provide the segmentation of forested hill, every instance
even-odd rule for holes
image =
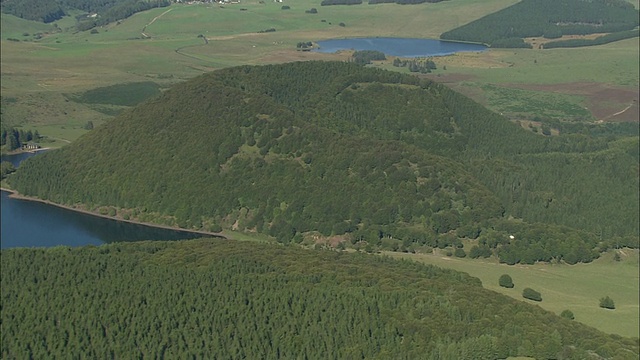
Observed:
[[[582,324],[557,316],[538,307],[484,289],[478,280],[462,273],[410,262],[354,253],[307,250],[284,246],[221,240],[201,239],[194,241],[118,243],[96,247],[35,249],[10,249],[1,251],[1,355],[6,359],[80,358],[123,358],[304,359],[490,359],[525,356],[541,359],[580,359],[599,358],[638,359],[638,341],[603,333]]]
[[[20,17],[20,18],[48,23],[58,20],[73,10],[79,10],[91,14],[96,14],[96,18],[91,18],[79,19],[83,31],[84,30],[97,25],[102,25],[122,19],[126,18],[135,13],[157,7],[162,7],[170,5],[170,0],[147,0],[143,1],[133,0],[2,0],[0,4],[2,12]]]
[[[636,28],[640,23],[638,10],[630,3],[624,0],[523,0],[514,5],[442,34],[440,39],[476,42],[488,44],[493,47],[531,47],[522,40],[527,37],[543,37],[551,39],[559,38],[564,35],[580,35],[608,33],[617,33]]]
[[[69,205],[82,204],[87,208],[142,220],[189,228],[250,230],[269,234],[283,242],[301,242],[306,237],[340,236],[351,243],[407,251],[425,246],[445,248],[461,246],[461,239],[474,240],[479,254],[495,254],[506,263],[560,260],[570,263],[590,261],[611,246],[638,246],[638,138],[594,138],[584,135],[544,137],[525,130],[443,86],[417,77],[336,62],[302,62],[278,65],[230,68],[207,74],[181,84],[96,129],[69,146],[28,160],[7,180],[18,192]]]

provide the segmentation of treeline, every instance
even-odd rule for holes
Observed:
[[[384,53],[379,51],[373,50],[361,50],[355,51],[352,55],[352,61],[359,65],[363,65],[370,64],[374,61],[386,60],[386,57]]]
[[[3,358],[111,357],[292,359],[299,358],[489,359],[515,357],[582,359],[595,355],[608,358],[633,359],[638,357],[638,341],[606,334],[541,309],[482,288],[479,280],[466,274],[411,262],[347,252],[314,251],[268,244],[201,239],[192,241],[117,243],[97,247],[1,250],[1,350]]]
[[[598,37],[594,39],[574,39],[550,42],[543,45],[545,49],[558,48],[579,47],[601,45],[621,40],[638,37],[640,34],[639,30],[635,30],[623,31],[615,33],[605,35]]]
[[[80,31],[88,30],[96,26],[100,26],[126,18],[137,12],[148,10],[152,8],[168,6],[171,4],[170,0],[148,0],[144,1],[132,0],[57,0],[53,1],[43,0],[3,0],[1,6],[2,12],[20,17],[21,18],[48,23],[58,20],[67,15],[74,10],[79,10],[89,13],[99,15],[95,18],[88,18],[85,16],[80,16],[77,27]]]
[[[432,3],[436,3],[444,0],[368,0],[368,4],[392,3],[403,4],[413,4]],[[357,5],[362,4],[362,0],[323,0],[321,3],[322,6],[339,5]]]
[[[19,149],[24,145],[32,141],[36,141],[40,139],[40,135],[38,131],[27,130],[11,128],[7,129],[3,127],[0,131],[0,146],[6,147],[8,151]]]
[[[437,3],[442,1],[444,0],[369,0],[368,2],[369,4],[390,3],[394,3],[404,5],[412,4],[433,3]]]
[[[409,75],[363,67],[353,63],[303,62],[259,67],[244,66],[217,71],[186,82],[100,126],[68,147],[27,160],[8,181],[21,193],[65,204],[84,204],[90,209],[105,206],[127,209],[137,219],[205,230],[214,225],[268,234],[283,242],[301,242],[314,236],[340,236],[354,246],[411,251],[425,246],[457,248],[465,238],[480,246],[479,239],[495,230],[501,233],[504,219],[514,218],[522,224],[509,229],[515,237],[488,249],[506,263],[556,260],[570,263],[593,260],[600,252],[614,246],[638,246],[638,137],[590,136],[582,133],[550,137],[537,136],[442,85]],[[538,224],[553,224],[541,236]],[[530,255],[533,245],[543,250]]]
[[[637,10],[629,2],[621,0],[596,0],[592,1],[576,0],[524,0],[519,3],[447,32],[441,34],[441,39],[467,41],[484,43],[494,47],[523,47],[521,38],[536,37],[557,38],[563,35],[584,35],[596,33],[613,33],[631,30],[638,26],[640,22]]]
[[[434,0],[436,1],[430,0],[369,0],[368,3],[369,4],[391,3],[402,4],[404,5],[409,4],[414,4],[431,3],[435,3],[443,1],[444,0]]]
[[[116,2],[114,1],[110,7],[104,6],[97,12],[98,16],[94,18],[89,18],[79,19],[76,28],[80,31],[84,31],[89,30],[97,26],[101,26],[127,18],[136,13],[148,10],[154,8],[170,6],[171,2],[170,0],[149,0],[145,1],[129,0],[120,0]]]
[[[324,0],[321,2],[321,6],[338,5],[355,5],[362,4],[362,0]]]

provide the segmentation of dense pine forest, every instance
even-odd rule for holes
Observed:
[[[544,37],[550,39],[555,39],[565,35],[583,35],[599,33],[615,33],[622,32],[621,36],[615,36],[599,40],[600,43],[615,41],[625,37],[638,36],[637,32],[624,32],[636,28],[640,23],[638,10],[629,2],[622,0],[524,0],[514,5],[442,34],[441,39],[484,43],[494,47],[531,47],[522,39],[528,37]],[[566,44],[560,44],[553,47],[566,46]],[[588,42],[580,46],[592,45]]]
[[[2,358],[34,359],[75,357],[84,358],[118,358],[319,359],[492,359],[513,356],[572,359],[603,358],[638,359],[638,341],[603,333],[582,324],[557,316],[538,307],[483,289],[479,281],[466,274],[411,262],[355,253],[304,250],[297,247],[206,239],[175,242],[116,243],[97,247],[33,249],[2,249],[1,340]]]
[[[427,251],[431,248],[461,248],[464,242],[472,242],[474,256],[496,255],[503,262],[511,264],[541,261],[590,262],[610,247],[638,247],[638,137],[573,135],[545,136],[529,132],[446,87],[426,79],[339,62],[302,62],[258,67],[243,66],[216,71],[182,83],[93,130],[69,146],[25,161],[17,172],[8,176],[9,184],[23,194],[96,211],[107,208],[115,216],[195,229],[216,230],[220,228],[265,233],[286,244],[336,236],[348,246],[403,251]]]
[[[148,0],[144,1],[132,0],[20,0],[2,0],[0,4],[2,12],[16,16],[25,19],[50,23],[60,19],[71,11],[75,10],[79,10],[89,14],[96,14],[96,17],[88,17],[84,16],[78,18],[78,25],[80,30],[86,30],[98,25],[103,25],[129,17],[135,13],[153,8],[168,6],[172,3],[168,0]]]

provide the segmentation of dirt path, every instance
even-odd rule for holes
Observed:
[[[147,27],[151,25],[157,20],[169,12],[173,10],[173,8],[167,10],[161,14],[153,18],[149,23],[144,26],[141,32],[141,35],[146,38],[150,38],[150,36],[145,33]]]
[[[606,121],[606,120],[616,116],[622,114],[631,108],[634,104],[629,104],[627,107],[622,110],[608,116],[600,120],[599,121],[599,122],[603,122]]]

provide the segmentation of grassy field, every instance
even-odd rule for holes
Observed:
[[[638,338],[640,325],[639,298],[639,270],[637,250],[623,249],[621,253],[621,262],[613,261],[613,253],[606,254],[599,259],[589,264],[566,265],[552,264],[520,265],[512,266],[500,264],[496,261],[463,259],[436,255],[388,253],[392,257],[409,259],[466,272],[481,279],[484,287],[520,300],[531,303],[558,314],[567,308],[573,312],[576,320],[609,333]],[[529,287],[541,293],[543,301],[539,303],[522,298],[522,289]],[[516,286],[511,289],[503,288],[498,285],[498,279],[503,274],[510,274]],[[616,310],[607,310],[599,307],[599,298],[610,296],[615,302]]]

